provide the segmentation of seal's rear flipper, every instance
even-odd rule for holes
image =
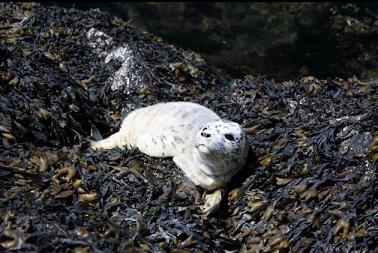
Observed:
[[[92,142],[93,143],[95,142],[92,140],[98,141],[102,139],[103,139],[102,136],[99,131],[94,124],[91,123],[91,132],[90,136],[89,136],[84,140],[86,141],[81,142],[80,149],[81,152],[83,152],[92,146]]]
[[[91,133],[90,138],[97,141],[102,140],[103,138],[99,131],[96,127],[95,125],[91,124]]]

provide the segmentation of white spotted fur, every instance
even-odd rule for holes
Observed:
[[[211,110],[198,104],[187,102],[171,102],[167,103],[161,103],[138,109],[130,113],[124,120],[118,132],[101,141],[91,143],[92,149],[111,149],[117,147],[138,148],[141,152],[154,157],[173,157],[173,160],[195,184],[209,190],[214,190],[230,180],[237,171],[243,167],[247,155],[248,147],[246,136],[239,124],[228,121],[224,121],[215,113]],[[225,134],[232,134],[235,140],[231,141],[225,138]]]

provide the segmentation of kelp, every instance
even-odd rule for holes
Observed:
[[[0,250],[27,252],[102,252],[106,251],[129,252],[221,252],[227,251],[254,252],[363,252],[376,250],[377,232],[377,185],[376,180],[378,149],[377,82],[373,80],[364,82],[356,78],[319,80],[310,76],[297,81],[275,82],[262,76],[248,76],[230,81],[225,74],[209,67],[199,54],[173,46],[152,34],[139,31],[126,22],[96,10],[83,11],[53,7],[32,3],[1,3],[0,8],[0,75],[0,151]],[[254,154],[245,167],[246,177],[239,176],[227,189],[226,203],[221,212],[211,217],[204,217],[198,208],[201,190],[191,187],[184,175],[169,158],[151,158],[134,149],[130,150],[117,149],[96,153],[88,147],[88,140],[106,137],[117,130],[123,117],[133,109],[159,102],[179,100],[194,101],[211,108],[223,117],[241,123],[248,133],[250,145]]]

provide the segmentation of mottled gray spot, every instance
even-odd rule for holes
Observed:
[[[189,112],[185,112],[181,117],[182,119],[186,118],[189,114]]]
[[[176,146],[174,142],[171,143],[174,148],[176,148]]]
[[[180,137],[176,136],[173,137],[175,142],[181,144],[179,143],[183,143],[183,141]]]
[[[152,140],[153,144],[155,144],[156,146],[157,142],[157,141],[154,137]]]
[[[165,156],[165,154],[166,153],[162,152],[162,156]]]

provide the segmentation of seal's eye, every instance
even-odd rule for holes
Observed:
[[[233,135],[231,134],[226,134],[224,135],[226,139],[231,141],[235,141],[235,139]]]

